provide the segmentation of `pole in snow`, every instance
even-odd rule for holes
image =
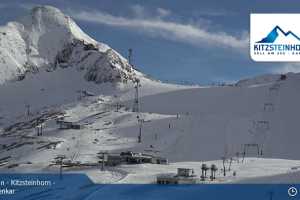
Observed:
[[[144,122],[144,119],[140,119],[138,115],[139,130],[138,141],[138,143],[141,143],[142,141],[142,126]]]
[[[134,84],[135,82],[135,87],[134,85],[135,91],[135,95],[133,108],[133,112],[139,113],[138,114],[139,116],[140,109],[139,94],[139,89],[141,86],[140,81],[139,79],[135,79]]]
[[[101,164],[100,168],[101,166],[101,171],[104,171],[105,169],[105,162],[107,161],[108,153],[109,152],[104,151],[97,153],[101,155],[102,156],[98,158],[100,158],[103,159],[98,162],[98,163]]]
[[[36,124],[37,136],[42,136],[43,126],[42,122],[41,124],[39,124],[39,120],[38,118]]]
[[[223,163],[223,175],[226,176],[226,168],[225,164],[226,158],[224,157],[222,157]]]
[[[101,171],[104,171],[104,165],[105,153],[103,151],[102,156],[102,162]]]
[[[26,109],[26,116],[29,116],[30,114],[30,105],[28,104],[25,105]]]

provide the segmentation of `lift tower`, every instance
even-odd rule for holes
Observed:
[[[135,79],[134,83],[135,83],[134,89],[135,87],[135,95],[133,108],[133,112],[136,112],[139,117],[140,109],[139,94],[139,89],[141,86],[140,81],[139,79]]]

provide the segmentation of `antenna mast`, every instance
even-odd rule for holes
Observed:
[[[131,66],[132,64],[132,54],[133,50],[131,48],[129,49],[128,50],[128,61]]]

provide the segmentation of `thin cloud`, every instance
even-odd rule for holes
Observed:
[[[144,7],[138,4],[134,5],[133,6],[132,4],[131,9],[135,16],[140,17],[145,17],[146,13],[146,11]]]
[[[171,11],[163,8],[157,8],[157,12],[160,17],[165,17],[170,15],[171,13]]]
[[[142,18],[131,18],[116,16],[106,13],[98,11],[88,12],[83,11],[79,12],[71,12],[71,14],[75,19],[88,22],[123,28],[129,28],[135,31],[141,31],[152,36],[161,37],[170,40],[182,42],[198,46],[206,45],[237,49],[238,51],[243,50],[243,52],[247,49],[248,43],[249,38],[242,33],[240,37],[236,37],[225,32],[211,32],[198,26],[190,24],[186,24],[170,21],[165,20],[161,18],[154,17]],[[141,10],[141,8],[136,8],[136,10]],[[161,13],[165,11],[160,10]]]
[[[130,6],[130,10],[131,10],[134,17],[137,18],[141,19],[150,18],[154,16],[157,18],[163,18],[168,16],[171,15],[172,12],[170,10],[163,8],[159,7],[154,10],[152,9],[146,9],[144,6],[137,4]]]

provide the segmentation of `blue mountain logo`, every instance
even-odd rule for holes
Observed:
[[[277,38],[278,38],[279,34],[280,31],[285,37],[286,37],[290,35],[291,35],[300,42],[300,37],[299,37],[291,31],[286,32],[284,31],[277,25],[277,26],[273,28],[273,29],[266,37],[261,40],[255,43],[274,43]]]

